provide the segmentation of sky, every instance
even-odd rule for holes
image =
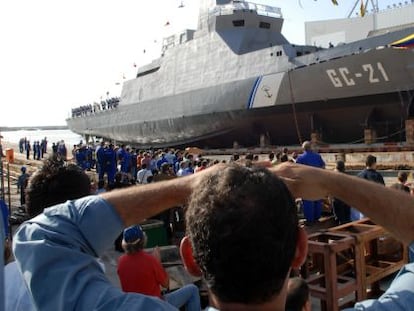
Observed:
[[[1,101],[0,126],[24,126],[65,125],[72,108],[98,101],[103,98],[120,95],[123,80],[135,78],[137,66],[144,65],[159,56],[162,38],[187,28],[195,29],[197,25],[198,11],[198,1],[194,0],[44,0],[8,0],[0,2],[0,95]],[[339,6],[334,6],[330,0],[250,0],[252,2],[280,7],[285,20],[283,33],[290,42],[298,44],[305,44],[304,23],[306,21],[347,17],[355,1],[351,0],[338,0]],[[379,0],[380,9],[397,1]]]

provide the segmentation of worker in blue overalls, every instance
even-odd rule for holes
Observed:
[[[104,141],[102,141],[96,150],[96,158],[97,164],[96,168],[98,173],[98,180],[101,181],[104,179],[105,167],[105,155],[104,157],[105,151],[105,145]]]
[[[104,154],[105,166],[104,170],[107,175],[108,181],[108,185],[112,185],[114,182],[116,171],[116,151],[115,153],[113,144],[109,144],[108,148],[104,148]]]
[[[325,168],[325,163],[319,153],[313,151],[311,143],[312,142],[306,141],[302,144],[302,148],[304,152],[297,158],[296,163],[302,164],[315,167]],[[313,201],[303,200],[303,207],[304,215],[306,219],[306,224],[310,225],[318,221],[321,215],[322,209],[322,200]]]

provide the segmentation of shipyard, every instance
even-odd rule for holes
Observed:
[[[229,147],[235,143],[245,147],[254,146],[261,138],[271,145],[290,145],[300,143],[307,137],[318,134],[325,143],[345,143],[360,142],[364,135],[381,138],[387,141],[404,140],[406,129],[412,127],[411,115],[414,85],[412,69],[413,55],[412,50],[403,47],[412,45],[414,27],[410,24],[396,29],[392,27],[363,39],[326,48],[307,45],[301,46],[290,43],[282,34],[283,17],[280,9],[241,1],[235,3],[223,1],[213,5],[211,1],[200,1],[199,27],[195,32],[191,30],[164,39],[161,57],[138,69],[136,78],[124,82],[121,95],[113,107],[111,98],[105,103],[84,109],[80,116],[74,112],[67,122],[70,129],[78,134],[99,136],[125,143],[134,143],[143,147],[158,147],[192,145],[203,148]]]
[[[365,310],[412,310],[414,303],[414,231],[412,227],[414,195],[414,1],[385,5],[377,0],[354,0],[344,11],[342,1],[328,1],[332,8],[342,7],[341,18],[305,21],[305,44],[292,43],[283,28],[292,18],[269,1],[199,0],[197,26],[172,33],[160,40],[150,39],[161,51],[148,56],[149,46],[142,50],[146,62],[133,63],[133,74],[116,81],[116,92],[107,90],[90,101],[76,101],[65,113],[65,124],[37,122],[0,124],[0,248],[5,251],[0,263],[0,310],[240,310],[314,311]],[[178,1],[168,14],[182,17],[189,1]],[[310,5],[302,0],[295,5],[302,9]],[[164,28],[175,22],[167,16]],[[49,114],[35,103],[43,116]]]

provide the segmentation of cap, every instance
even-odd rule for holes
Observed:
[[[123,241],[128,244],[133,244],[137,243],[143,239],[144,238],[144,234],[142,229],[141,226],[138,225],[134,225],[124,229],[123,234]]]

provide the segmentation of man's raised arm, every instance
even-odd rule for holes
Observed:
[[[298,197],[306,199],[320,199],[330,195],[340,199],[359,210],[373,221],[378,224],[384,227],[402,241],[408,244],[414,241],[414,199],[404,192],[384,187],[381,185],[348,175],[331,171],[314,168],[307,166],[295,164],[284,164],[271,169],[275,173],[284,180],[294,197]]]
[[[198,173],[170,180],[122,189],[115,191],[102,193],[101,196],[109,203],[113,206],[126,227],[138,223],[167,209],[185,203],[193,191],[197,186],[199,180],[206,174],[213,174],[223,166],[216,165]]]

